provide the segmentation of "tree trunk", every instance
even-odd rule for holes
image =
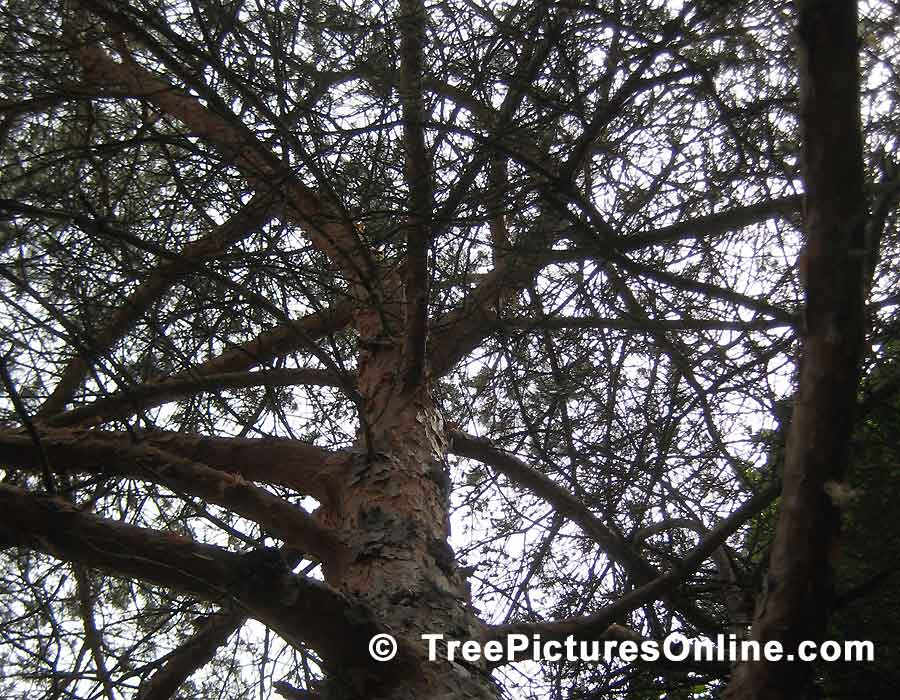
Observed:
[[[446,461],[447,443],[442,417],[433,397],[428,375],[422,384],[407,391],[399,374],[403,349],[402,339],[390,333],[402,304],[387,302],[374,311],[369,305],[355,317],[360,336],[359,390],[362,397],[361,434],[348,471],[349,477],[331,504],[319,510],[319,520],[339,533],[357,533],[350,544],[354,552],[353,560],[339,571],[325,573],[329,585],[368,604],[392,635],[422,653],[419,673],[408,676],[378,697],[391,698],[469,698],[497,698],[496,690],[484,663],[429,661],[424,655],[428,648],[420,635],[440,632],[448,639],[479,639],[482,627],[471,605],[468,584],[455,565],[454,554],[448,543],[450,480]],[[355,679],[333,679],[351,691]],[[399,281],[384,286],[398,291]]]
[[[787,441],[782,496],[764,591],[755,618],[751,637],[762,642],[778,640],[786,653],[796,654],[800,641],[823,639],[833,598],[833,566],[840,526],[840,483],[848,458],[864,333],[864,301],[868,263],[875,251],[868,249],[859,106],[857,15],[855,2],[798,1],[798,54],[801,116],[803,177],[806,189],[805,228],[807,241],[800,265],[806,268],[806,329],[797,400]],[[731,700],[789,700],[807,696],[812,665],[798,661],[774,663],[761,661],[744,663],[736,669],[725,696]]]

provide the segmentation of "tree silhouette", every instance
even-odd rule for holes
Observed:
[[[503,640],[513,632],[550,641],[633,643],[731,634],[791,644],[827,636],[842,497],[855,415],[879,416],[896,403],[896,382],[858,379],[891,377],[897,326],[896,135],[896,10],[888,3],[796,3],[586,3],[372,0],[8,1],[0,12],[0,305],[5,401],[0,407],[3,693],[8,697],[137,697],[435,698],[802,697],[823,677],[817,666],[609,658],[582,660],[447,658],[447,642]],[[373,661],[368,642],[378,633],[398,640],[396,657]],[[858,596],[884,581],[887,563],[851,577]],[[895,452],[868,448],[865,464],[883,467]],[[427,659],[424,634],[440,635],[438,659]]]

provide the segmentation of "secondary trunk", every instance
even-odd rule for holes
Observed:
[[[802,263],[806,268],[806,332],[799,381],[799,391],[787,440],[781,502],[764,590],[751,633],[759,642],[778,641],[795,659],[799,643],[824,638],[833,597],[833,566],[838,542],[843,471],[848,460],[865,324],[866,277],[875,253],[873,241],[866,241],[866,214],[859,107],[858,47],[856,3],[850,1],[798,0],[797,46],[799,75],[803,178],[806,187],[805,218],[806,244]],[[798,662],[758,662],[739,664],[724,696],[730,700],[792,700],[810,695],[811,664]]]

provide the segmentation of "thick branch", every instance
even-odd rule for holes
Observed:
[[[310,496],[323,503],[330,504],[346,473],[350,458],[344,452],[332,452],[298,440],[279,438],[257,438],[215,437],[164,431],[138,433],[140,443],[157,448],[178,457],[238,476],[244,480],[283,486]],[[108,445],[107,452],[135,447],[135,433],[93,430],[88,433],[60,430],[46,432],[48,437],[40,441],[52,451],[51,465],[58,473],[65,469],[90,473],[108,473],[104,453],[72,461],[73,455],[57,444],[51,436],[60,435],[76,439],[81,435],[88,435],[92,441],[102,441]],[[34,469],[41,467],[33,455],[23,448],[23,436],[16,432],[0,432],[0,458],[6,456],[16,460],[20,468]],[[136,466],[129,472],[129,462],[123,461],[118,474],[147,479],[147,473],[139,471]]]
[[[284,323],[262,333],[253,339],[211,358],[196,366],[175,375],[168,379],[184,379],[212,374],[241,371],[266,363],[301,348],[310,340],[316,340],[345,328],[352,321],[353,305],[349,300],[341,300],[329,308],[306,316],[289,323]]]
[[[786,197],[693,219],[632,236],[614,237],[611,241],[604,238],[602,244],[596,241],[570,250],[540,252],[522,248],[510,250],[503,268],[491,271],[459,308],[444,315],[433,323],[435,329],[430,354],[434,374],[439,377],[449,372],[456,363],[480,344],[497,326],[496,301],[505,291],[524,288],[541,268],[555,262],[579,261],[595,258],[621,258],[621,253],[675,240],[702,235],[706,238],[725,234],[737,228],[768,220],[777,215],[787,215],[798,203],[798,198]],[[784,324],[791,325],[795,320],[786,312],[762,301],[711,285],[691,282],[691,290],[703,294],[712,294],[727,301],[752,308]],[[643,266],[638,271],[637,264],[629,260],[634,272],[652,274],[664,282],[676,286],[680,283],[688,284],[687,280]],[[556,237],[559,233],[552,231],[539,237]]]
[[[41,441],[53,468],[71,471],[84,471],[143,479],[164,485],[179,493],[189,494],[219,505],[265,526],[286,542],[324,562],[340,567],[349,555],[348,549],[335,535],[316,524],[308,514],[271,493],[248,482],[240,474],[216,470],[204,464],[177,456],[156,446],[130,444],[124,439],[105,439],[90,432],[55,430],[43,433]],[[21,435],[5,433],[0,440],[0,457],[7,465],[34,468],[40,456],[31,440]]]
[[[64,560],[99,569],[115,576],[144,581],[215,602],[233,600],[251,616],[269,626],[296,648],[308,643],[321,654],[327,666],[361,682],[375,677],[384,684],[396,680],[400,674],[413,672],[408,648],[403,645],[393,661],[375,666],[367,650],[369,638],[381,631],[367,608],[317,581],[285,572],[277,584],[277,591],[265,586],[241,586],[246,556],[217,547],[198,543],[181,536],[128,525],[81,512],[62,499],[36,495],[15,487],[0,484],[0,543],[36,550]]]
[[[655,577],[658,573],[625,542],[623,538],[608,527],[572,494],[513,455],[493,447],[489,441],[471,436],[459,431],[450,431],[451,441],[449,451],[453,454],[482,462],[508,477],[512,481],[537,495],[553,506],[555,511],[579,525],[585,533],[598,543],[607,555],[626,569],[632,576],[643,582]]]
[[[295,439],[271,438],[214,437],[163,431],[142,434],[141,438],[144,442],[186,459],[198,462],[223,471],[237,472],[247,480],[281,485],[293,488],[324,503],[330,503],[346,474],[347,454],[337,453]],[[99,433],[105,437],[126,441],[131,437],[125,433]]]
[[[320,694],[297,688],[284,681],[273,683],[273,688],[277,694],[289,700],[322,700]]]
[[[795,320],[792,315],[762,299],[742,294],[733,290],[697,280],[690,279],[637,262],[622,256],[616,256],[614,260],[619,265],[633,275],[647,277],[669,286],[698,294],[711,299],[717,299],[750,309],[788,324],[792,324]]]
[[[623,252],[690,239],[703,239],[743,228],[769,220],[777,216],[788,218],[799,215],[802,204],[802,195],[789,195],[770,199],[749,205],[735,207],[709,215],[697,217],[665,226],[646,232],[620,237],[618,248]]]
[[[252,187],[259,192],[286,193],[285,213],[305,229],[314,245],[321,251],[352,280],[368,284],[370,277],[371,261],[360,241],[354,226],[318,196],[315,191],[305,185],[236,118],[230,119],[207,108],[195,98],[176,89],[133,61],[117,62],[111,59],[98,44],[83,43],[78,47],[77,56],[87,80],[102,85],[118,85],[152,103],[165,113],[187,126],[193,135],[211,144],[244,173]],[[91,8],[106,17],[118,18],[118,13],[104,3],[90,0]]]
[[[434,376],[442,376],[451,370],[461,358],[478,346],[496,328],[498,303],[508,292],[524,288],[533,280],[534,276],[544,263],[544,258],[540,251],[519,249],[511,251],[503,266],[490,271],[458,309],[445,314],[433,322],[433,340],[429,354],[431,366]],[[541,234],[540,238],[550,238]]]

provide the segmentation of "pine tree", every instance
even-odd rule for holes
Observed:
[[[448,642],[502,640],[514,633],[554,642],[660,642],[674,631],[691,638],[731,633],[792,642],[826,635],[839,510],[825,495],[842,486],[860,374],[885,363],[880,346],[896,336],[896,141],[895,10],[888,4],[821,3],[594,3],[331,0],[67,0],[54,4],[9,0],[0,11],[0,368],[6,393],[0,408],[2,693],[8,698],[119,697],[454,698],[716,697],[730,683],[731,697],[798,697],[816,682],[815,668],[684,661],[562,661],[447,657]],[[368,642],[383,633],[397,640],[396,657],[374,661]],[[809,596],[771,584],[810,578]],[[896,389],[878,388],[877,401],[889,406]],[[433,661],[423,635],[441,635]],[[796,535],[813,543],[799,558]]]

